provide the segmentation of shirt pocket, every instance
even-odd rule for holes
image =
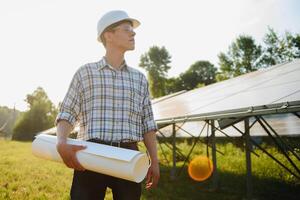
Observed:
[[[142,113],[142,107],[143,97],[138,91],[134,90],[132,91],[131,92],[131,97],[130,101],[132,102],[132,106],[131,109],[133,113],[137,115],[141,115]]]

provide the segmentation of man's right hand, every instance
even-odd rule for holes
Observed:
[[[59,142],[56,146],[58,152],[63,160],[63,161],[67,167],[75,169],[75,170],[84,171],[85,169],[79,162],[76,156],[76,152],[82,150],[86,148],[86,146],[82,146],[76,145],[68,144],[65,142]]]

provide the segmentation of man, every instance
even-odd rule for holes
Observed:
[[[76,152],[86,148],[83,146],[78,146],[67,144],[66,141],[76,122],[80,121],[80,129],[77,138],[93,142],[137,150],[137,142],[143,140],[151,159],[151,164],[146,177],[146,189],[154,188],[157,184],[160,176],[157,154],[156,139],[155,133],[157,128],[154,120],[149,95],[148,84],[144,75],[139,71],[128,66],[124,59],[124,52],[135,49],[135,43],[134,39],[135,33],[133,29],[141,24],[135,19],[129,17],[125,11],[116,10],[107,13],[98,21],[98,41],[103,43],[106,50],[106,54],[99,62],[89,63],[83,66],[75,73],[67,93],[61,105],[59,113],[56,120],[58,141],[57,144],[57,149],[65,164],[70,168],[74,169],[73,180],[71,190],[71,199],[104,199],[106,188],[111,187],[114,199],[140,199],[141,193],[141,184],[97,173],[84,169],[78,161],[76,157]]]

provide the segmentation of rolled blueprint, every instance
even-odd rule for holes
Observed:
[[[86,169],[108,175],[120,178],[139,183],[144,179],[147,173],[149,166],[149,161],[148,156],[144,153],[138,151],[127,149],[106,145],[94,143],[81,140],[72,139],[68,138],[67,143],[77,145],[83,145],[88,148],[81,150],[76,153],[77,158],[81,165]],[[36,137],[32,144],[32,151],[35,156],[46,159],[63,163],[63,161],[56,149],[57,139],[58,137],[44,134],[41,134],[36,136]]]

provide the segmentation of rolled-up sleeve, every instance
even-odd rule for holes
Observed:
[[[144,90],[145,94],[143,101],[142,117],[142,121],[143,133],[144,134],[150,131],[155,131],[157,130],[157,126],[155,121],[154,118],[152,108],[149,91],[149,86],[147,80],[145,84],[146,85]]]
[[[65,97],[61,105],[60,104],[59,112],[57,116],[55,122],[55,126],[61,120],[65,120],[67,121],[74,126],[78,120],[79,116],[80,116],[82,99],[82,85],[80,79],[79,72],[77,72],[73,77]]]

